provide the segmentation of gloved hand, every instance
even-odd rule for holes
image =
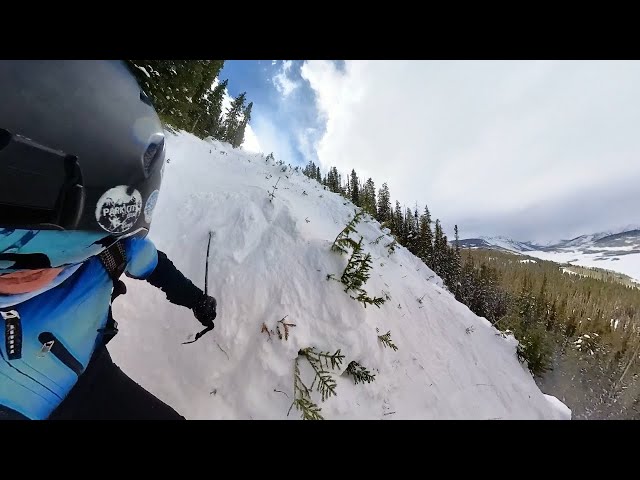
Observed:
[[[216,308],[217,304],[216,299],[203,293],[201,298],[198,301],[194,307],[193,310],[195,318],[205,327],[213,328],[214,324],[213,320],[216,318]]]
[[[122,280],[118,280],[114,285],[114,290],[113,288],[111,299],[112,297],[112,302],[119,296],[127,293],[127,289],[125,284]]]

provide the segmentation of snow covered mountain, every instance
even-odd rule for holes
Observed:
[[[404,247],[388,248],[392,238],[369,216],[356,225],[355,241],[363,237],[363,250],[373,256],[369,279],[363,287],[369,295],[387,299],[379,308],[353,300],[340,282],[326,277],[331,274],[339,279],[350,257],[331,250],[332,242],[354,215],[354,205],[289,167],[216,141],[206,142],[185,133],[167,135],[168,158],[150,236],[184,274],[203,287],[208,231],[213,231],[209,269],[209,291],[219,302],[215,329],[194,344],[182,345],[201,328],[190,311],[167,302],[162,292],[141,281],[126,278],[128,293],[114,301],[114,314],[121,331],[109,345],[115,361],[133,378],[190,419],[299,419],[302,413],[292,403],[307,386],[324,419],[568,419],[572,413],[558,399],[542,394],[524,365],[516,359],[516,340],[512,337],[503,338],[491,325],[454,299],[434,273]],[[322,399],[312,362],[302,352],[337,352],[345,356],[338,364],[325,363],[323,377],[335,383],[335,395]],[[375,377],[371,383],[354,383],[353,361],[366,368]]]
[[[582,236],[548,245],[537,245],[531,242],[521,242],[501,237],[485,237],[460,240],[462,248],[486,248],[514,252],[560,263],[569,263],[581,266],[605,268],[627,275],[640,283],[640,237],[640,227],[630,225],[621,229]]]

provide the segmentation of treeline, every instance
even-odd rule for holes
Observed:
[[[252,101],[246,105],[246,91],[234,98],[229,108],[223,112],[223,99],[228,83],[226,79],[214,85],[224,65],[224,60],[125,60],[143,89],[150,98],[163,122],[174,128],[184,130],[202,138],[211,137],[217,140],[230,143],[235,149],[243,144],[246,127],[251,119]]]
[[[581,416],[595,418],[637,418],[640,414],[638,376],[640,369],[636,363],[640,347],[640,289],[626,285],[614,276],[601,279],[569,273],[562,266],[555,263],[492,250],[465,250],[462,254],[464,260],[462,282],[469,285],[464,301],[474,312],[491,320],[502,331],[511,331],[519,341],[519,354],[528,364],[540,384],[549,386],[553,391],[546,392],[565,398],[569,406]]]
[[[380,222],[383,228],[388,228],[398,244],[402,245],[419,258],[441,278],[450,291],[457,295],[459,289],[462,264],[458,242],[458,226],[454,228],[455,240],[451,246],[438,218],[433,222],[427,205],[419,210],[417,205],[412,209],[402,205],[396,200],[392,207],[391,195],[387,183],[383,183],[377,191],[372,177],[363,182],[354,170],[344,179],[334,166],[323,176],[319,167],[311,160],[302,171],[307,177],[315,179],[327,189],[348,199]]]
[[[354,171],[343,177],[334,166],[323,175],[318,166],[311,161],[302,172],[321,183],[326,189],[341,195],[360,207],[391,231],[397,243],[406,247],[435,272],[457,299],[478,315],[486,318],[505,334],[513,334],[519,342],[518,357],[527,364],[537,382],[549,380],[554,385],[548,392],[566,400],[575,416],[612,416],[612,410],[620,417],[640,416],[640,390],[635,381],[640,372],[634,361],[640,351],[640,290],[625,285],[612,275],[604,280],[566,273],[558,264],[491,250],[460,250],[458,242],[458,229],[456,224],[453,242],[449,242],[438,219],[433,222],[427,205],[423,209],[403,207],[397,200],[393,208],[389,188],[385,182],[376,190],[374,181],[370,178],[363,182]]]

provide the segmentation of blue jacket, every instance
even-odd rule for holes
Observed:
[[[102,332],[109,320],[113,282],[98,257],[92,257],[60,284],[32,298],[17,304],[0,308],[5,325],[0,331],[0,419],[22,415],[30,419],[46,419],[71,391],[91,359],[93,352],[104,344]],[[176,270],[172,263],[147,238],[129,238],[123,241],[127,264],[125,272],[129,277],[146,280],[164,291],[170,301],[192,309],[202,292]]]

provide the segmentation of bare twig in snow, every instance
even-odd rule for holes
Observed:
[[[274,388],[274,392],[282,393],[283,394],[288,398],[289,398],[288,394],[282,391],[278,390]]]
[[[226,355],[228,360],[230,360],[230,358],[226,351],[219,345],[217,341],[216,340],[216,344],[221,351]]]

